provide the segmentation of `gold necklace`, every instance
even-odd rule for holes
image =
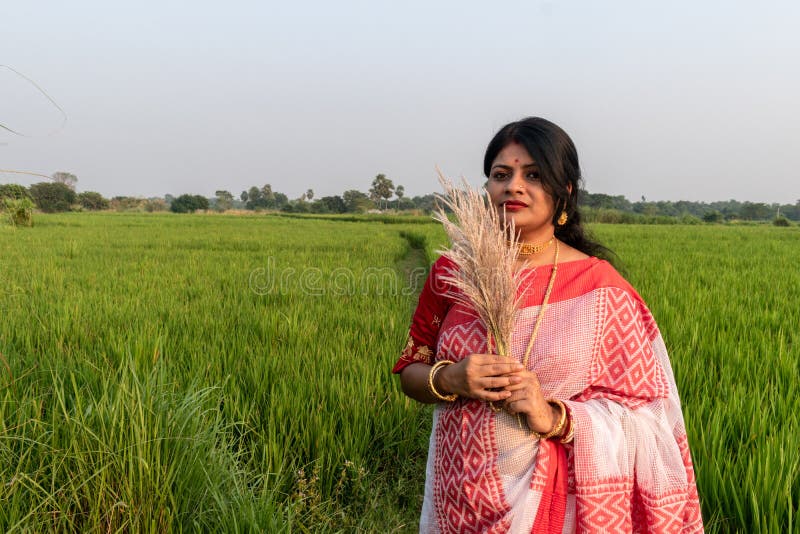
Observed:
[[[549,247],[555,240],[555,238],[553,235],[548,241],[541,243],[528,243],[518,242],[516,246],[518,255],[530,255],[537,254],[543,251]],[[506,242],[507,246],[512,246],[512,241],[508,240]]]
[[[556,241],[554,261],[551,274],[541,307],[537,316],[531,336],[522,361],[522,365],[526,368],[533,345],[538,333],[543,317],[548,305],[550,295],[554,285],[557,271],[559,251],[559,243]]]
[[[555,240],[555,253],[552,270],[543,300],[539,311],[537,315],[533,330],[527,347],[521,363],[526,370],[530,354],[539,330],[543,317],[548,305],[551,292],[554,286],[557,271],[559,252],[559,242]],[[500,412],[501,408],[496,407],[493,401],[489,401],[489,405],[493,411]],[[518,421],[521,429],[522,426],[521,419],[518,413]]]

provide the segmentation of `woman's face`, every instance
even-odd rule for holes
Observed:
[[[549,239],[554,233],[553,218],[555,210],[553,198],[543,188],[538,167],[526,149],[521,144],[513,143],[503,148],[492,163],[486,187],[492,202],[502,218],[504,211],[506,218],[514,221],[517,231],[521,233],[521,240],[527,242],[540,242]]]

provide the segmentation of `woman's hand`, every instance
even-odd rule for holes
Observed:
[[[510,393],[509,397],[505,399],[504,407],[509,413],[526,415],[528,427],[532,430],[544,435],[551,431],[559,421],[560,411],[549,404],[543,396],[538,378],[534,372],[527,370],[523,370],[515,374],[521,380],[506,387],[506,391]]]
[[[523,379],[520,373],[524,368],[518,361],[504,356],[483,354],[473,354],[456,363],[445,367],[437,373],[435,385],[438,391],[457,394],[462,397],[491,401],[502,401],[510,398],[513,394],[510,387],[519,385]]]

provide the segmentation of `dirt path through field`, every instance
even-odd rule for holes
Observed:
[[[406,287],[412,288],[415,295],[419,293],[428,273],[429,267],[427,259],[424,250],[425,240],[419,236],[412,236],[404,232],[401,235],[409,242],[409,249],[406,255],[400,260],[396,264],[398,270],[406,282]]]

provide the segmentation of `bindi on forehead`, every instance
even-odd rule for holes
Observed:
[[[519,163],[519,159],[517,158],[515,158],[514,161],[515,164],[518,164]]]

